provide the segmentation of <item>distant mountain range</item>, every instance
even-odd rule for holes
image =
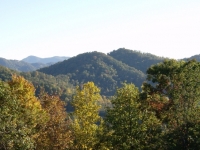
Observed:
[[[32,71],[36,70],[40,68],[46,67],[53,64],[58,62],[61,61],[68,59],[70,57],[60,57],[58,56],[46,58],[41,58],[34,56],[29,56],[21,60],[9,60],[4,58],[0,58],[0,65],[17,71],[24,72]]]
[[[71,58],[69,57],[61,56],[57,56],[45,58],[41,58],[36,56],[29,56],[21,60],[22,61],[29,63],[38,63],[49,64],[53,64],[58,62],[61,61]]]

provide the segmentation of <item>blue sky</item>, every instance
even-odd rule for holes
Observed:
[[[21,59],[30,55],[34,55],[40,57],[63,56],[75,56],[81,53],[95,51],[106,53],[124,47],[128,49],[137,50],[150,53],[161,56],[179,59],[197,54],[200,54],[200,0],[97,0],[55,0],[36,0],[32,1],[22,0],[0,0],[0,56],[9,59]]]

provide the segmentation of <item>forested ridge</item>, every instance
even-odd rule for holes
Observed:
[[[0,58],[0,65],[3,66],[4,66],[11,69],[18,71],[26,71],[24,72],[35,70],[39,68],[38,64],[37,66],[35,66],[33,65],[22,61],[14,60],[8,60],[4,58]],[[40,67],[45,67],[44,63],[43,65],[40,65]]]
[[[145,74],[142,72],[138,70],[133,67],[128,66],[128,65],[117,60],[105,54],[97,52],[92,52],[90,53],[85,53],[69,59],[58,63],[48,67],[39,69],[38,71],[41,72],[55,76],[61,74],[68,75],[72,82],[77,82],[80,84],[90,81],[93,81],[97,86],[101,88],[101,91],[103,95],[109,96],[113,95],[116,88],[120,86],[121,86],[121,82],[128,81],[126,82],[131,82],[137,85],[138,87],[145,79]]]
[[[58,56],[47,58],[41,58],[34,56],[30,56],[21,60],[9,60],[4,58],[0,58],[0,65],[17,71],[23,72],[27,72],[34,71],[40,68],[46,67],[56,63],[60,61],[62,61],[69,58],[70,57],[58,57]]]
[[[38,71],[28,72],[18,72],[4,67],[0,67],[0,99],[1,105],[0,114],[0,149],[10,150],[14,149],[61,150],[93,150],[130,150],[135,149],[142,150],[149,149],[156,150],[158,149],[167,150],[182,149],[180,150],[200,149],[200,115],[200,98],[200,86],[199,82],[200,78],[200,62],[193,60],[179,61],[171,59],[166,59],[147,68],[146,75],[141,71],[127,65],[128,62],[119,61],[105,54],[96,52],[82,54],[44,69],[55,68],[59,70],[63,67],[63,74],[56,74],[48,75]],[[127,78],[132,75],[136,78],[140,79],[139,74],[145,77],[139,82],[134,83],[133,80],[121,80],[121,85],[109,90],[110,86],[108,86],[109,93],[100,92],[104,89],[98,85],[97,78],[94,78],[99,72],[108,76],[120,76],[120,78],[111,78],[117,81],[124,78],[119,75],[121,70],[127,73]],[[84,69],[87,70],[88,75],[91,80],[80,81],[72,76],[82,77],[77,74],[79,73],[83,76]],[[67,105],[73,105],[73,110],[69,111]],[[139,64],[148,64],[138,59]],[[68,66],[73,71],[66,73]],[[103,118],[99,112],[104,111]],[[75,64],[80,67],[74,69]],[[110,97],[105,97],[107,93]],[[74,62],[78,60],[81,62]]]
[[[120,48],[120,49],[112,51],[113,52],[108,53],[108,55],[116,59],[117,60],[122,62],[141,71],[146,74],[146,71],[151,65],[156,64],[161,62],[165,59],[167,59],[167,58],[155,56],[155,55],[148,53],[143,53],[139,51],[135,51],[123,48]]]

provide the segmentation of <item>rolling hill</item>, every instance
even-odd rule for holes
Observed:
[[[120,87],[122,82],[126,81],[130,83],[134,83],[136,86],[140,87],[142,83],[145,79],[145,74],[142,72],[138,70],[133,67],[128,66],[128,65],[117,60],[103,53],[97,52],[92,52],[88,53],[84,53],[77,56],[69,59],[62,62],[57,63],[48,67],[42,68],[37,71],[41,72],[55,76],[60,74],[67,75],[68,75],[72,82],[80,84],[84,83],[88,81],[93,81],[97,86],[101,88],[101,93],[104,95],[108,96],[113,95],[117,87]]]
[[[4,58],[0,58],[0,65],[17,71],[22,71],[26,72],[28,71],[37,70],[38,68],[33,65],[29,64],[29,63],[17,60],[8,60]],[[41,66],[44,67],[45,67],[45,65]]]
[[[61,61],[68,59],[70,57],[59,57],[57,56],[49,58],[41,58],[34,56],[30,56],[20,61],[18,60],[9,60],[4,58],[0,58],[0,65],[17,71],[24,72],[34,71],[40,68],[46,67],[58,62]]]
[[[113,52],[108,53],[108,55],[128,65],[137,69],[138,70],[143,71],[141,72],[146,73],[146,71],[150,66],[158,63],[163,61],[163,60],[168,58],[159,57],[155,55],[148,53],[144,53],[137,51],[135,51],[123,48],[120,48],[120,49],[112,51]]]

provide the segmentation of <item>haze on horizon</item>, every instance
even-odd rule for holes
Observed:
[[[137,50],[154,54],[160,56],[179,59],[192,56],[200,53],[200,1],[198,0],[147,0],[140,1],[136,0],[111,0],[91,1],[93,0],[79,1],[76,0],[72,1],[66,0],[54,1],[56,0],[30,1],[21,0],[19,1],[11,0],[9,1],[0,1],[0,57],[8,59],[16,59],[20,60],[30,55],[41,57],[63,56],[67,56],[71,57],[81,53],[95,51],[106,53],[124,47],[128,49]]]

